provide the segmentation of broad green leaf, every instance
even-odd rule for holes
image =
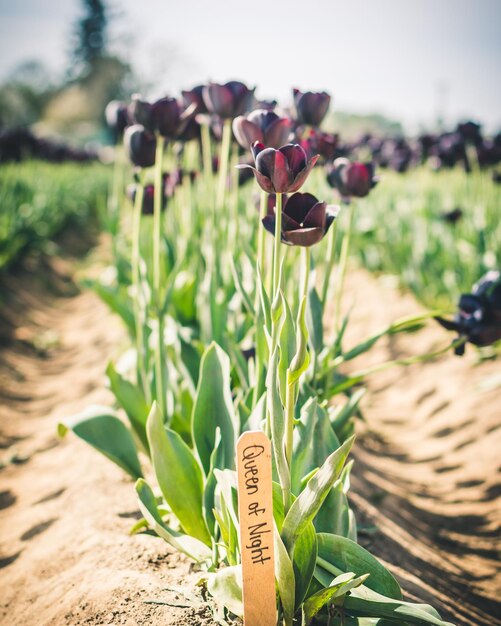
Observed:
[[[385,618],[392,621],[396,625],[400,626],[405,623],[421,626],[455,626],[451,623],[443,621],[435,609],[428,605],[422,604],[415,604],[389,598],[372,590],[368,586],[364,585],[351,591],[350,595],[342,597],[338,603],[352,615],[368,616]]]
[[[364,582],[368,575],[362,576],[354,579],[354,573],[351,572],[341,575],[332,581],[331,586],[316,593],[305,601],[303,609],[304,619],[306,626],[310,624],[313,619],[323,607],[331,603],[336,598],[343,596],[354,588],[358,587]]]
[[[275,576],[283,612],[287,622],[292,621],[295,609],[295,581],[293,565],[285,546],[275,526],[274,533],[275,559]]]
[[[341,472],[354,440],[353,436],[328,457],[320,469],[310,479],[304,489],[291,506],[284,521],[282,532],[282,538],[289,551],[292,550],[297,539],[309,523],[313,521],[330,489],[339,476]]]
[[[149,408],[147,404],[143,393],[139,386],[134,385],[120,375],[116,370],[113,363],[110,362],[106,370],[111,389],[118,403],[124,410],[130,422],[131,426],[147,452],[149,452],[148,443],[146,433],[146,422],[149,412]]]
[[[293,558],[293,564],[295,583],[295,609],[299,608],[307,594],[315,568],[317,557],[317,541],[315,529],[311,522],[299,536],[294,547]]]
[[[402,596],[399,584],[388,570],[366,550],[348,538],[328,533],[317,533],[319,563],[323,568],[322,561],[325,561],[343,572],[352,571],[357,575],[370,574],[370,578],[366,582],[367,587],[383,595],[399,600]]]
[[[232,402],[230,382],[230,363],[228,355],[214,342],[209,345],[203,356],[200,367],[200,374],[192,419],[193,438],[201,463],[206,475],[210,472],[210,457],[214,447],[216,428],[220,428],[222,436],[221,444],[224,450],[224,463],[226,468],[234,468],[235,433],[237,425]]]
[[[211,546],[211,539],[203,515],[203,480],[202,471],[191,450],[177,433],[164,426],[160,413],[154,403],[147,421],[147,433],[150,446],[152,461],[157,481],[165,500],[178,519],[185,532],[206,544]]]
[[[250,314],[254,315],[254,307],[248,292],[243,285],[241,271],[236,266],[234,258],[231,255],[230,260],[230,266],[235,286],[237,291],[241,298],[245,308]]]
[[[100,452],[124,470],[134,479],[142,477],[142,472],[133,438],[130,432],[121,420],[111,412],[108,407],[93,406],[80,413],[58,424],[58,433],[60,437],[64,436],[68,430],[72,430],[77,436]]]
[[[324,346],[323,333],[323,309],[321,301],[315,286],[309,290],[308,297],[308,301],[306,318],[309,334],[310,342],[315,352],[319,354],[322,350]]]
[[[225,567],[219,571],[213,574],[208,574],[207,579],[207,589],[216,602],[216,603],[225,607],[232,613],[239,617],[243,617],[242,582],[242,569],[240,564],[235,566]]]
[[[138,479],[135,486],[139,499],[139,504],[141,512],[151,528],[175,549],[185,554],[192,559],[200,563],[209,560],[212,556],[211,551],[205,544],[191,536],[180,533],[170,528],[163,520],[158,510],[155,496],[151,488],[144,479]]]

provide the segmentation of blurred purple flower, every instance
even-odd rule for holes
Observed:
[[[293,88],[293,96],[297,119],[300,124],[304,124],[315,127],[319,126],[325,117],[328,111],[330,105],[331,97],[327,92],[301,92],[298,88]]]
[[[348,198],[352,196],[359,197],[363,197],[367,196],[370,190],[377,184],[378,180],[374,175],[374,167],[372,163],[365,164],[358,162],[350,162],[346,157],[340,157],[334,161],[327,175],[327,180],[330,185],[338,190],[343,198]]]
[[[254,89],[249,89],[244,83],[237,81],[230,81],[225,84],[211,83],[203,87],[202,93],[204,102],[209,112],[213,114],[217,115],[223,119],[232,119],[243,114],[251,108],[254,98]]]
[[[153,166],[155,162],[156,144],[156,139],[154,135],[139,124],[136,124],[127,128],[124,134],[124,146],[129,158],[134,165],[138,167],[148,167]]]

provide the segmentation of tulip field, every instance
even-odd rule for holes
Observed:
[[[0,200],[0,477],[0,537],[1,624],[65,624],[307,626],[492,626],[500,620],[499,575],[494,545],[499,527],[499,433],[501,330],[501,136],[488,136],[472,121],[451,130],[410,139],[368,136],[351,143],[328,130],[329,115],[336,115],[329,93],[292,89],[290,103],[260,101],[255,88],[235,81],[202,85],[150,102],[135,93],[127,102],[111,101],[104,114],[115,141],[111,163],[100,162],[95,154],[32,145],[25,158],[10,135],[1,145]]]

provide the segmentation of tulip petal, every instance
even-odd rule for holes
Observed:
[[[233,92],[226,86],[212,83],[204,87],[203,92],[203,100],[209,112],[216,114],[223,118],[227,118],[232,116],[234,100]]]
[[[277,149],[285,144],[287,141],[291,132],[291,128],[292,124],[290,119],[276,117],[264,130],[264,142],[268,147],[272,147]]]
[[[262,223],[265,229],[273,235],[274,235],[275,231],[275,215],[267,215],[262,219]]]
[[[294,220],[299,225],[303,223],[311,210],[318,202],[317,198],[309,193],[295,193],[289,197],[284,206],[283,211],[286,215]],[[312,224],[315,226],[318,224]]]
[[[292,185],[289,190],[290,193],[295,192],[299,190],[313,168],[317,161],[320,155],[314,155],[310,160],[307,165],[296,177]]]
[[[271,177],[272,183],[274,188],[277,193],[285,193],[289,191],[289,187],[293,179],[293,171],[289,168],[287,160],[284,154],[279,150],[273,150],[274,156],[273,171]]]
[[[326,206],[327,206],[325,202],[317,202],[310,210],[306,216],[303,221],[304,226],[309,228],[316,227],[320,228],[325,229],[327,216],[326,211]]]
[[[324,236],[324,228],[314,227],[312,228],[301,228],[296,230],[283,232],[283,236],[287,243],[298,246],[309,247],[321,241]]]
[[[233,120],[233,124],[232,126],[234,135],[241,147],[247,150],[256,142],[263,143],[264,139],[263,133],[258,125],[249,121],[243,116],[239,116]]]
[[[289,167],[293,175],[293,179],[296,177],[297,173],[303,169],[306,165],[307,158],[304,149],[298,144],[287,144],[279,149],[286,159]]]

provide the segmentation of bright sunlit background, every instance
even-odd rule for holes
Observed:
[[[405,130],[412,132],[435,126],[440,117],[446,127],[460,119],[471,118],[482,122],[486,131],[495,132],[501,127],[501,82],[499,72],[501,64],[501,2],[497,0],[420,0],[411,3],[400,0],[308,0],[237,2],[233,0],[201,0],[197,2],[167,2],[163,0],[111,0],[106,3],[108,22],[108,50],[133,69],[126,85],[151,96],[177,93],[180,89],[209,79],[220,81],[237,78],[258,86],[257,96],[289,102],[291,86],[315,90],[325,89],[334,95],[334,110],[364,114],[378,113],[403,123]],[[40,75],[42,81],[60,81],[71,72],[72,33],[84,10],[82,0],[0,0],[0,78],[4,83],[14,80],[20,64],[33,60],[30,81]],[[52,120],[58,111],[51,107],[48,115]]]

